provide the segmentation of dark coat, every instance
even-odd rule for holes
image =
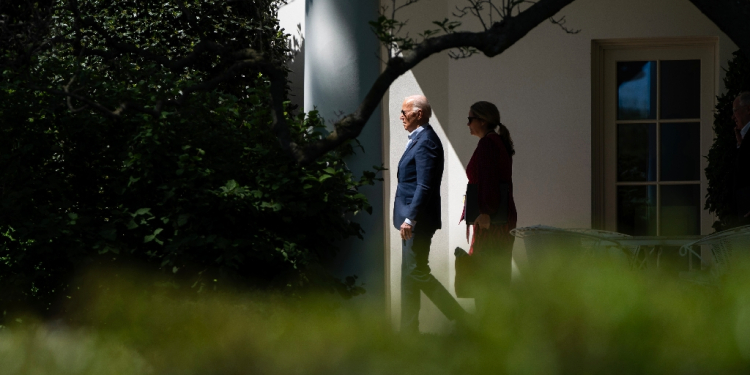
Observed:
[[[424,230],[441,229],[441,203],[440,188],[444,166],[444,151],[440,140],[434,130],[429,124],[425,124],[422,131],[412,140],[399,162],[397,174],[398,183],[395,197],[393,217],[393,224],[396,229],[400,228],[406,218],[417,221],[415,229]]]

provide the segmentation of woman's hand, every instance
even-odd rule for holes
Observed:
[[[477,218],[475,222],[477,224],[478,224],[480,228],[485,229],[489,229],[490,225],[490,216],[487,214],[480,214]]]

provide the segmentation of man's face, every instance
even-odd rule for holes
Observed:
[[[736,128],[741,130],[750,120],[750,105],[741,105],[740,98],[736,98],[733,103],[733,115],[732,117],[736,124]]]
[[[402,107],[400,118],[403,124],[405,130],[411,133],[420,126],[421,110],[414,110],[412,102],[404,101]]]

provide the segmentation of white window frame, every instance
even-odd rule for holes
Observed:
[[[613,118],[616,107],[616,94],[606,92],[614,87],[612,83],[605,87],[613,78],[615,60],[627,56],[627,60],[695,59],[700,54],[702,69],[701,80],[700,143],[702,157],[707,154],[714,137],[712,126],[715,103],[719,83],[718,68],[718,37],[688,37],[677,38],[620,39],[592,40],[592,211],[592,228],[616,231],[616,138],[614,134],[617,130]],[[708,234],[712,232],[711,225],[717,218],[704,209],[707,184],[704,170],[707,165],[706,159],[701,157],[700,175],[701,197],[701,234]],[[610,64],[609,71],[606,64]]]

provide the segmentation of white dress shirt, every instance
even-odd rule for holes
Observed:
[[[409,145],[411,144],[413,139],[422,131],[425,129],[420,125],[416,129],[409,133],[408,137],[408,141],[406,145],[406,149],[408,149]]]

